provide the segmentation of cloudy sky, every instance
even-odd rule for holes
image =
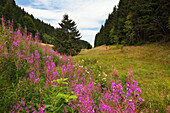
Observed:
[[[70,19],[71,19],[77,23],[78,29],[80,32],[82,36],[82,39],[87,41],[94,45],[94,41],[96,33],[100,30],[101,25],[104,24],[105,20],[108,18],[108,14],[112,12],[114,6],[118,4],[119,0],[15,0],[17,5],[18,5],[25,9],[25,11],[29,13],[29,14],[33,14],[34,17],[42,20],[47,23],[49,23],[56,28],[57,27],[59,27],[58,23],[60,23],[62,19],[64,14],[68,14]]]

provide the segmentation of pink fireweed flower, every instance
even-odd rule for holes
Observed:
[[[3,55],[3,56],[7,56],[8,54],[7,50]]]
[[[1,21],[4,21],[4,18],[2,16]]]
[[[101,85],[102,84],[98,83],[98,87],[101,87]]]
[[[105,103],[101,103],[100,102],[99,107],[102,112],[111,113],[112,113],[113,109],[113,108],[108,105],[103,104]]]
[[[23,53],[27,52],[25,51],[27,50],[23,50]]]
[[[21,112],[22,108],[22,107],[20,107],[19,109]]]
[[[25,33],[27,33],[27,27],[25,25]]]
[[[19,70],[22,68],[18,67],[16,68]]]
[[[36,82],[39,81],[39,78],[35,79],[32,81]]]
[[[55,71],[54,74],[55,75],[59,76],[58,72]]]
[[[27,62],[31,64],[32,62],[33,64],[33,60],[27,60]]]
[[[25,106],[25,102],[23,101],[20,102]]]
[[[143,101],[145,100],[140,97],[137,99],[143,102],[145,102]]]
[[[39,110],[43,111],[45,108],[45,106],[39,108],[41,109]]]
[[[31,44],[29,40],[28,43],[29,46]]]
[[[35,57],[39,59],[40,57],[39,52],[38,54],[38,50],[35,50]]]
[[[28,110],[28,106],[26,106],[25,109]]]
[[[135,95],[136,97],[140,95],[138,94],[137,92]]]
[[[65,61],[67,60],[65,56],[63,58],[63,62],[67,62]]]
[[[18,43],[14,41],[13,44],[13,46],[17,46],[18,44]]]
[[[28,57],[27,60],[28,63],[33,63],[34,62],[33,57],[34,59],[34,55],[35,54],[31,53],[31,57]]]
[[[43,56],[43,59],[46,59],[46,56]]]
[[[84,82],[85,82],[85,78],[81,77],[80,79]]]
[[[2,49],[0,44],[0,53],[2,53]]]
[[[75,89],[74,92],[75,95],[78,94],[83,91],[83,85],[82,84],[78,84]]]
[[[7,32],[10,34],[12,34],[12,31]]]
[[[38,31],[36,34],[37,35],[39,35]]]
[[[24,55],[21,54],[21,56],[20,54],[21,58],[24,58]]]
[[[10,24],[10,19],[8,22],[9,26]]]
[[[34,54],[32,52],[31,57],[32,58],[34,58]]]
[[[29,72],[29,77],[30,79],[34,79],[35,77],[35,75],[32,71],[30,74]]]

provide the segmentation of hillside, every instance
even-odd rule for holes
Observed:
[[[98,33],[96,34],[95,39],[94,47],[100,46],[105,44],[108,45],[116,44],[131,45],[139,45],[147,43],[159,42],[160,41],[165,42],[170,41],[170,6],[169,8],[170,4],[167,0],[119,0],[119,4],[113,8],[113,10],[108,16],[108,17],[105,22],[101,27]]]
[[[141,96],[146,100],[146,104],[155,108],[158,109],[158,108],[164,111],[170,104],[170,71],[170,46],[169,42],[164,44],[156,44],[137,46],[129,46],[123,47],[121,50],[121,46],[104,46],[106,45],[101,46],[88,50],[85,49],[81,51],[79,55],[74,57],[76,61],[85,66],[87,70],[88,69],[91,69],[93,74],[97,76],[98,80],[101,81],[102,76],[108,75],[112,75],[113,73],[113,69],[115,66],[121,79],[125,78],[125,76],[130,69],[132,70],[133,74],[137,81],[139,81],[139,85],[143,91]]]

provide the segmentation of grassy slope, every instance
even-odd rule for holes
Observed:
[[[105,74],[111,75],[115,66],[118,72],[119,76],[123,76],[126,75],[130,68],[131,68],[135,78],[139,83],[140,88],[141,87],[142,91],[142,95],[141,95],[146,101],[147,105],[154,107],[157,109],[167,109],[168,105],[170,108],[170,48],[169,43],[160,45],[156,44],[139,46],[132,46],[124,47],[123,50],[122,50],[115,46],[102,46],[88,50],[82,50],[79,55],[74,57],[76,61],[80,61],[80,64],[85,65],[87,69],[91,69],[93,73],[102,75],[102,73],[107,73]]]

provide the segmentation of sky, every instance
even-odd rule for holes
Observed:
[[[32,14],[34,17],[44,21],[46,23],[48,23],[56,28],[56,27],[60,27],[58,23],[60,23],[62,19],[64,14],[68,14],[69,15],[69,19],[72,19],[77,24],[77,28],[80,32],[82,36],[82,38],[80,39],[87,41],[93,46],[94,46],[94,42],[96,33],[99,32],[100,29],[102,24],[104,24],[106,19],[108,18],[109,12],[110,14],[113,10],[113,7],[118,4],[119,0],[15,0],[16,4],[20,6],[21,8],[25,8],[23,9],[30,14]]]

